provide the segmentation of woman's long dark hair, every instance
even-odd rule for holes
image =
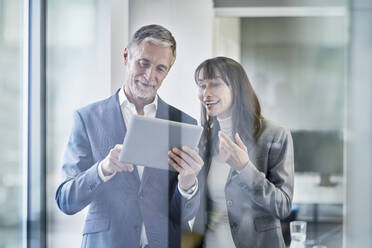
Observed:
[[[213,79],[220,77],[227,86],[231,87],[232,91],[232,114],[233,134],[238,132],[243,141],[248,142],[248,141],[255,142],[261,130],[262,122],[261,108],[257,97],[243,67],[237,62],[232,59],[225,57],[216,57],[203,61],[197,68],[194,75],[195,81],[198,85],[199,80]],[[200,146],[202,154],[209,159],[210,155],[217,151],[218,143],[218,137],[219,125],[216,117],[209,117],[203,103],[201,106],[201,123],[204,128]]]

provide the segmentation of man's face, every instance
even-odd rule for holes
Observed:
[[[138,101],[149,101],[153,100],[158,90],[166,76],[171,66],[171,62],[173,55],[171,48],[158,45],[148,42],[142,42],[138,45],[134,45],[129,49],[125,49],[124,56],[124,62],[126,66],[127,72],[125,85],[125,89],[130,91],[129,93]]]

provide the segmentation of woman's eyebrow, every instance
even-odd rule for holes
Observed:
[[[223,78],[219,76],[218,76],[211,78],[212,77],[206,78],[200,78],[199,77],[198,82],[205,82],[207,80],[212,80],[213,81],[219,79],[223,80]]]

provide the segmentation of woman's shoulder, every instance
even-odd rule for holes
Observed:
[[[262,125],[259,137],[259,139],[270,140],[275,142],[281,139],[286,138],[290,135],[290,129],[279,124],[269,120],[263,117],[262,121]]]

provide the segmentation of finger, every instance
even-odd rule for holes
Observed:
[[[224,144],[223,143],[225,142],[221,141],[220,142],[219,147],[219,151],[221,155],[225,155],[226,153],[226,149]]]
[[[115,167],[117,171],[128,171],[132,172],[134,169],[133,165],[132,164],[124,163],[121,162],[117,160],[113,159],[111,161]]]
[[[114,157],[118,159],[119,159],[120,155],[120,151],[119,151],[115,149],[110,152],[110,156]]]
[[[186,170],[190,170],[191,169],[189,164],[182,158],[182,152],[177,148],[173,148],[172,151],[169,151],[168,154],[177,164],[179,166]]]
[[[109,162],[110,166],[112,169],[112,170],[116,172],[121,171],[121,170],[118,164],[118,161],[114,160],[116,159],[110,158],[109,157]]]
[[[192,159],[194,159],[197,163],[201,164],[205,163],[204,162],[200,156],[198,150],[199,149],[193,149],[187,146],[183,146],[182,149],[190,155]]]
[[[221,131],[219,131],[219,135],[220,139],[224,140],[225,142],[232,146],[236,145],[230,138],[230,137],[223,132]]]
[[[118,160],[120,155],[121,150],[120,152],[116,146],[114,148],[110,150],[109,155],[109,156]]]
[[[230,146],[232,145],[225,140],[223,139],[221,140],[220,141],[220,146],[224,148],[226,150],[231,151],[229,152],[234,152],[234,147]]]
[[[220,136],[222,141],[225,142],[226,146],[226,148],[230,150],[233,154],[234,153],[238,150],[244,149],[242,150],[247,151],[243,148],[242,148],[232,140],[232,139],[222,132],[221,131],[221,136]]]
[[[230,153],[225,147],[220,147],[220,156],[226,161],[227,161]]]
[[[235,139],[240,148],[246,151],[247,149],[247,148],[241,139],[238,133],[236,131],[235,138]]]
[[[176,171],[180,173],[183,169],[181,169],[183,168],[179,166],[172,158],[168,158],[168,162]]]
[[[114,148],[112,148],[116,151],[121,152],[122,146],[124,145],[120,144],[116,144]]]
[[[198,156],[195,151],[193,151],[190,147],[188,151],[193,152],[193,154],[190,154],[184,151],[177,148],[173,148],[172,150],[176,153],[177,156],[185,162],[180,165],[186,170],[190,170],[194,173],[198,173],[201,169],[202,165],[202,160],[201,162],[195,161],[198,159],[194,159],[193,156]]]
[[[134,169],[133,165],[132,164],[124,163],[123,163],[119,161],[119,166],[122,170],[123,171],[128,171],[132,172]]]

